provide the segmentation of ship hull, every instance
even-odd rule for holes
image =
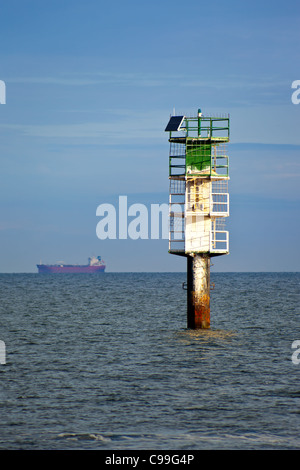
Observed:
[[[57,265],[37,265],[38,271],[40,273],[95,273],[104,273],[105,271],[105,265],[98,266],[82,265],[61,265],[63,266]]]

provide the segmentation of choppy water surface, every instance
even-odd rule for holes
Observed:
[[[101,275],[0,274],[0,339],[6,344],[6,364],[0,365],[0,449],[293,449],[300,448],[300,366],[292,362],[292,342],[300,339],[299,295],[300,291],[300,273],[216,273],[211,276],[216,288],[211,293],[211,330],[186,330],[186,292],[181,288],[186,274],[108,274]]]

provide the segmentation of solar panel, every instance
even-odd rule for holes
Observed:
[[[165,131],[178,131],[180,128],[185,116],[172,116],[169,121],[166,128],[165,127]]]

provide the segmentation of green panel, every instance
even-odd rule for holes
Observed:
[[[189,138],[187,138],[186,145],[186,173],[192,173],[196,171],[204,171],[210,174],[211,172],[211,143],[204,142],[200,140]]]

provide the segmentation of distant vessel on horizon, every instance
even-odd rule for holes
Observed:
[[[101,258],[101,256],[96,257],[95,256],[88,258],[88,265],[70,265],[62,263],[54,264],[55,265],[38,264],[36,265],[39,273],[104,273],[106,266],[104,262]]]

